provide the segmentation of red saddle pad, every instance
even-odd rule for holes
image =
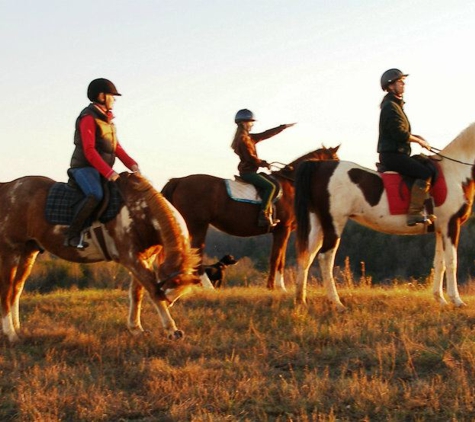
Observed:
[[[388,199],[390,214],[394,215],[401,214],[405,214],[408,212],[410,197],[410,190],[400,174],[391,172],[381,174]],[[430,190],[430,194],[434,200],[435,206],[439,206],[445,202],[447,195],[447,188],[444,175],[439,165],[437,163],[438,169],[438,176],[435,183]]]

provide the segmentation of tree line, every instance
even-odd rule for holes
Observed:
[[[336,258],[335,266],[346,272],[350,271],[352,276],[356,280],[364,278],[371,279],[371,284],[392,284],[398,281],[418,280],[423,282],[431,273],[435,247],[435,234],[412,236],[387,235],[369,229],[350,221],[344,231]],[[81,264],[64,261],[46,253],[40,256],[25,287],[27,291],[35,291],[43,293],[58,289],[114,288],[127,289],[130,281],[130,275],[124,267],[115,263]],[[235,280],[228,280],[230,285],[254,285],[262,283],[268,270],[272,239],[271,234],[246,238],[233,236],[221,232],[211,227],[206,238],[205,263],[212,263],[228,253],[233,255],[241,261],[232,272]],[[475,276],[475,251],[473,247],[475,236],[475,219],[470,218],[462,228],[458,250],[458,277],[460,284],[469,281]],[[287,250],[287,268],[296,266],[295,237],[292,233]],[[319,278],[318,263],[314,261],[311,272]]]
[[[371,277],[374,283],[383,283],[397,279],[407,280],[412,278],[417,279],[425,278],[431,274],[435,249],[435,235],[431,233],[415,236],[388,235],[368,229],[354,222],[349,221],[343,233],[335,264],[343,269],[346,265],[345,260],[349,261],[351,270],[357,277],[364,276]],[[239,258],[246,256],[250,258],[258,270],[267,271],[272,239],[271,234],[249,238],[234,237],[211,228],[208,233],[205,252],[208,256],[219,258],[223,255],[230,253]],[[462,228],[458,250],[458,276],[461,283],[471,279],[475,274],[475,218],[470,218]],[[287,265],[292,266],[296,264],[295,237],[292,233],[287,250]],[[318,274],[318,264],[315,260],[313,266]]]

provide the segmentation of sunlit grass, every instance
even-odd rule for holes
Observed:
[[[45,295],[25,294],[22,301],[22,342],[12,348],[3,336],[0,342],[0,392],[0,419],[26,421],[156,421],[399,421],[403,420],[466,421],[475,419],[475,309],[439,308],[426,287],[407,283],[389,288],[341,287],[340,293],[348,312],[338,313],[325,299],[323,289],[312,279],[308,307],[295,307],[293,293],[270,292],[261,287],[234,287],[215,292],[197,291],[176,303],[171,310],[179,328],[185,331],[187,337],[177,342],[166,340],[154,308],[147,302],[143,311],[143,326],[152,333],[138,338],[130,336],[125,325],[128,303],[127,292],[118,290],[61,291]],[[471,306],[474,296],[464,291],[464,299]]]

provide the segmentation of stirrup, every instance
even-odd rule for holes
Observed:
[[[261,227],[266,227],[269,229],[274,228],[279,222],[280,224],[280,220],[276,219],[275,220],[272,218],[272,214],[267,214],[261,211],[259,215],[258,222],[258,226]]]
[[[416,226],[417,224],[432,225],[436,217],[432,214],[429,216],[422,214],[418,214],[416,215],[408,215],[406,224],[410,227]]]
[[[89,247],[89,243],[85,242],[84,239],[84,234],[82,231],[79,236],[75,236],[66,238],[64,242],[64,246],[75,247],[73,248],[81,249],[85,249],[88,245]]]

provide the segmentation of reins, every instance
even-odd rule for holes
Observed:
[[[440,152],[441,150],[435,147],[430,147],[430,151],[434,153],[440,157],[457,163],[465,165],[472,166],[475,164],[473,163],[469,163],[465,162],[440,154]]]
[[[274,166],[277,170],[275,170],[271,171],[272,174],[276,176],[281,177],[288,180],[295,183],[295,179],[291,177],[284,174],[283,171],[288,170],[290,173],[293,169],[294,168],[290,165],[275,161],[270,163],[269,162],[270,166]]]

